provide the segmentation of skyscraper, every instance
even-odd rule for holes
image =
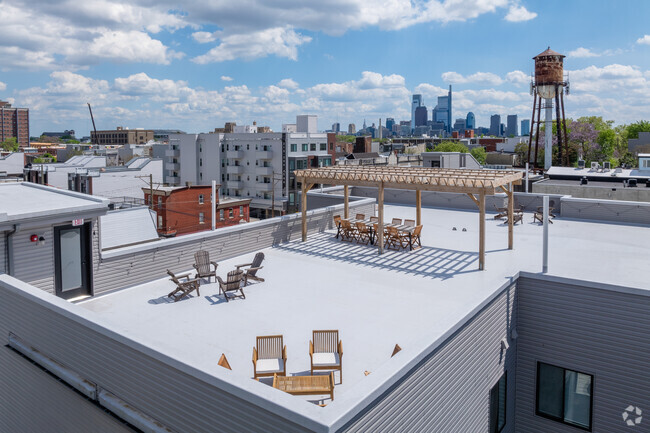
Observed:
[[[526,119],[521,121],[521,135],[524,136],[529,136],[530,134],[530,120],[528,119]]]
[[[341,123],[337,122],[332,125],[332,131],[335,132],[340,132],[340,124]]]
[[[453,86],[449,85],[448,98],[448,128],[447,132],[451,134],[452,110],[452,87]]]
[[[349,135],[353,135],[356,134],[356,125],[354,123],[350,123],[348,126],[348,133]]]
[[[428,117],[428,111],[426,106],[420,106],[416,108],[415,113],[415,127],[421,126],[425,126],[427,125]]]
[[[491,116],[490,120],[490,124],[489,135],[498,136],[500,136],[500,134],[501,116],[497,114]]]
[[[23,147],[29,147],[29,108],[13,108],[8,102],[0,101],[0,142],[7,140],[8,138],[15,137],[19,145]]]
[[[506,136],[518,136],[518,115],[508,115],[507,118]]]
[[[394,124],[395,126],[395,122],[394,118],[392,118],[388,117],[390,118],[386,118],[386,128],[390,131],[392,131],[393,127]]]
[[[468,113],[466,117],[466,129],[475,129],[476,127],[475,120],[475,116],[473,112],[468,112]]]
[[[422,95],[420,94],[413,94],[412,99],[412,106],[411,129],[415,128],[415,112],[417,108],[422,106]]]

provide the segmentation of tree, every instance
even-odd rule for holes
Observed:
[[[479,147],[472,148],[470,152],[473,157],[482,165],[486,164],[486,159],[487,153],[484,147],[479,146]]]
[[[597,153],[600,149],[597,140],[599,134],[592,123],[577,121],[572,121],[568,128],[570,131],[568,134],[568,141],[571,148],[577,152],[578,156],[583,158],[587,162],[597,158]]]
[[[627,133],[625,139],[637,139],[639,132],[650,132],[650,122],[641,120],[642,121],[635,122],[627,126],[626,131]]]
[[[17,152],[19,149],[19,145],[17,141],[16,137],[9,137],[1,143],[0,142],[0,146],[3,150],[13,152]]]
[[[439,144],[432,150],[435,152],[454,152],[467,153],[469,150],[465,145],[459,142],[453,141],[444,141]]]
[[[594,126],[597,131],[603,131],[611,129],[614,122],[613,120],[609,120],[605,121],[601,116],[584,116],[577,119],[578,122],[584,123],[588,123]]]

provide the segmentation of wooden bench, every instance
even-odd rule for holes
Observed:
[[[275,388],[293,395],[316,395],[329,394],[332,401],[334,398],[334,373],[331,371],[329,375],[303,376],[282,376],[274,375],[273,386]]]

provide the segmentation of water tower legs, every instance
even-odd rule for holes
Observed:
[[[545,100],[545,143],[544,166],[545,170],[551,169],[552,161],[552,138],[553,134],[552,129],[553,103],[551,98]]]

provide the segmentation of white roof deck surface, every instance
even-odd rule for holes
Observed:
[[[486,218],[486,271],[478,271],[478,212],[422,208],[422,249],[414,251],[388,252],[379,257],[376,247],[341,242],[330,232],[311,235],[306,243],[296,240],[263,250],[266,256],[259,274],[265,281],[245,288],[246,298],[227,301],[218,296],[218,285],[203,283],[199,294],[174,303],[165,296],[175,287],[167,278],[81,302],[79,306],[93,311],[125,336],[201,370],[214,375],[220,354],[225,353],[234,373],[247,381],[253,377],[251,357],[256,336],[283,334],[288,356],[288,375],[309,374],[310,364],[308,345],[313,329],[339,329],[344,351],[343,362],[344,383],[340,385],[337,371],[334,406],[344,410],[344,402],[337,406],[338,398],[353,392],[366,377],[364,371],[371,371],[373,380],[381,378],[383,366],[391,361],[392,349],[397,342],[403,349],[423,350],[455,326],[520,271],[539,272],[542,266],[542,226],[533,222],[532,214],[525,214],[523,223],[515,226],[514,250],[507,250],[507,225],[488,214]],[[646,289],[647,241],[650,237],[650,227],[557,219],[550,225],[549,274]],[[385,206],[386,218],[415,218],[415,207]],[[219,263],[218,273],[222,278],[238,264],[252,261],[252,253]],[[319,400],[310,396],[295,399]]]

